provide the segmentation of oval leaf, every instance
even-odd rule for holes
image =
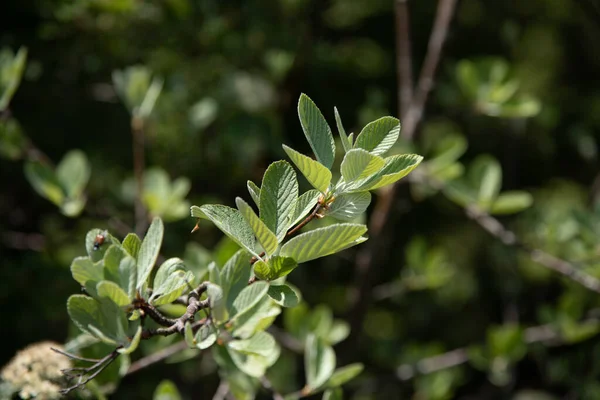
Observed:
[[[275,235],[263,222],[255,213],[253,209],[242,199],[238,197],[236,200],[236,204],[240,212],[254,233],[258,241],[268,256],[272,255],[276,250],[278,246],[278,241]]]
[[[103,281],[98,283],[96,288],[99,296],[108,298],[120,307],[125,306],[131,303],[131,301],[128,296],[123,290],[120,286],[113,282],[109,281]]]
[[[296,175],[290,164],[285,161],[278,161],[271,164],[267,169],[264,175],[261,188],[260,207],[260,218],[271,231],[276,235],[279,242],[283,240],[292,221],[292,214],[295,210],[298,193],[298,185]]]
[[[354,146],[354,148],[362,148],[376,155],[383,155],[393,146],[399,137],[400,129],[400,124],[398,119],[388,116],[376,120],[366,125],[356,139]]]
[[[303,392],[311,393],[326,383],[333,373],[336,365],[336,357],[333,349],[313,334],[309,334],[306,340],[305,365],[306,375],[306,386],[303,390]]]
[[[294,150],[287,146],[283,145],[283,149],[312,186],[321,192],[325,194],[328,190],[332,177],[331,171],[322,164]]]
[[[285,284],[283,285],[279,285],[277,286],[273,285],[269,287],[268,294],[275,302],[284,307],[295,307],[300,301],[300,297],[297,291]]]
[[[162,242],[164,231],[164,227],[161,219],[157,217],[153,219],[153,220],[141,245],[138,257],[137,268],[138,275],[137,284],[137,288],[140,289],[146,282],[150,274],[158,256]]]
[[[368,192],[359,192],[357,193],[344,193],[336,197],[326,211],[326,215],[330,216],[339,220],[346,221],[352,221],[365,212],[371,201],[371,194]]]
[[[313,101],[305,94],[301,94],[298,105],[298,114],[305,135],[318,161],[330,170],[332,166],[335,156],[335,142],[330,128],[322,114]]]
[[[232,317],[230,318],[233,320],[239,317],[250,310],[255,305],[266,295],[269,288],[269,284],[262,281],[258,281],[243,289],[233,302],[231,312]]]

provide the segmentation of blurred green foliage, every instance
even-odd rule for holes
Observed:
[[[309,92],[333,127],[332,106],[337,106],[349,135],[383,115],[397,115],[393,1],[340,0],[202,1],[66,0],[8,1],[0,14],[0,259],[0,312],[10,324],[4,329],[0,365],[6,365],[19,348],[44,339],[66,342],[67,351],[83,350],[87,357],[103,357],[109,349],[80,344],[65,312],[65,300],[78,288],[67,270],[73,258],[83,253],[85,231],[99,226],[120,237],[134,224],[131,113],[144,120],[147,171],[143,199],[151,213],[169,222],[162,250],[167,257],[180,255],[195,274],[207,273],[209,260],[223,266],[238,248],[206,223],[191,237],[192,222],[186,217],[188,205],[220,202],[233,206],[232,198],[246,193],[246,180],[258,182],[270,161],[284,157],[280,144],[309,153],[295,115],[299,92]],[[596,47],[600,10],[590,1],[539,0],[494,2],[466,0],[460,1],[430,100],[414,143],[397,144],[392,153],[415,152],[426,156],[412,183],[400,187],[389,218],[384,249],[373,258],[378,272],[364,324],[349,334],[363,336],[361,341],[345,340],[354,282],[353,250],[295,271],[291,282],[302,291],[304,302],[286,312],[278,324],[303,343],[310,327],[347,363],[364,362],[366,371],[345,386],[345,398],[366,399],[388,398],[443,399],[467,397],[523,400],[600,397],[598,296],[540,266],[517,249],[504,246],[463,215],[462,206],[474,203],[500,218],[523,242],[569,261],[592,276],[600,277],[598,235],[600,230],[598,137],[600,96],[594,85],[600,60]],[[220,382],[213,359],[188,350],[167,359],[168,368],[157,365],[123,379],[114,398],[211,398]],[[396,368],[457,348],[469,348],[470,363],[404,380]],[[415,71],[421,66],[435,8],[434,0],[409,2]],[[287,393],[304,385],[304,361],[285,348],[279,361],[266,373],[274,385]],[[548,326],[560,339],[529,343],[526,334],[531,326]],[[123,357],[99,377],[95,393],[129,367]],[[173,337],[140,343],[141,355],[151,354],[173,342]],[[240,395],[255,392],[242,374],[229,389]]]

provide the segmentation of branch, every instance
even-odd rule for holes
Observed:
[[[397,377],[401,380],[408,380],[417,375],[424,375],[436,372],[445,369],[461,365],[469,361],[468,349],[465,347],[455,349],[445,353],[421,359],[413,364],[403,364],[398,367],[396,371]],[[544,325],[536,326],[525,329],[523,339],[526,344],[555,342],[560,345],[562,339],[559,333],[554,330],[552,325],[546,324]]]
[[[274,400],[284,400],[284,397],[278,392],[274,389],[270,381],[264,376],[260,378],[261,385],[266,389],[272,393],[273,399]]]
[[[142,358],[131,364],[125,375],[129,375],[134,373],[140,370],[148,367],[154,364],[164,360],[177,353],[184,350],[189,347],[185,341],[180,341],[165,348],[159,351],[148,356]]]
[[[147,215],[147,211],[143,202],[143,187],[145,160],[144,155],[145,138],[144,131],[144,122],[142,118],[136,116],[132,116],[131,124],[133,140],[133,143],[132,147],[133,151],[134,173],[136,182],[136,187],[134,207],[135,209],[136,233],[141,237],[146,230],[148,224]]]
[[[403,138],[410,140],[413,138],[416,128],[422,118],[423,112],[430,92],[433,86],[434,78],[441,55],[442,49],[448,35],[448,30],[454,11],[456,4],[456,0],[439,0],[434,23],[429,40],[428,47],[424,63],[420,72],[419,79],[411,105],[403,119],[402,134]]]
[[[65,395],[78,388],[82,387],[97,376],[113,362],[120,354],[118,351],[119,347],[103,358],[98,360],[87,359],[69,354],[65,352],[61,352],[54,349],[53,350],[75,360],[94,362],[92,366],[85,368],[78,367],[74,368],[65,369],[61,371],[64,375],[71,378],[75,377],[79,378],[77,384],[67,388],[59,390],[61,394]]]
[[[396,58],[398,89],[397,98],[398,96],[398,117],[406,114],[410,107],[413,95],[413,86],[412,67],[410,33],[409,20],[408,0],[395,0],[395,18],[396,40]]]
[[[226,399],[229,392],[229,385],[226,380],[221,380],[221,381],[214,395],[212,400],[224,400]]]

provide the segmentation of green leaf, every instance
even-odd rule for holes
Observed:
[[[137,113],[141,118],[148,118],[150,115],[161,92],[164,82],[162,78],[156,78],[156,77],[152,79],[152,82],[146,93]]]
[[[153,396],[153,400],[181,400],[181,396],[178,391],[176,385],[172,381],[168,380],[162,380],[156,388]]]
[[[76,257],[71,264],[70,269],[74,280],[76,280],[80,285],[85,286],[88,281],[101,282],[104,278],[103,266],[102,263],[98,263],[94,264],[89,257]]]
[[[137,263],[137,273],[138,271],[137,288],[140,289],[145,283],[150,275],[159,253],[162,242],[164,231],[164,227],[161,219],[157,217],[153,219],[153,220],[145,236],[139,251]]]
[[[322,164],[316,161],[311,158],[300,153],[285,145],[283,145],[283,149],[312,186],[321,192],[325,194],[328,190],[332,177],[331,171]]]
[[[261,188],[260,207],[260,218],[271,231],[276,235],[279,242],[283,240],[291,223],[292,214],[295,210],[298,193],[298,185],[295,172],[289,163],[285,161],[279,161],[271,164],[267,169],[264,175]]]
[[[524,191],[506,191],[498,195],[491,208],[490,213],[495,215],[502,214],[513,214],[524,210],[530,207],[533,202],[533,197],[528,193]]]
[[[222,205],[204,205],[199,207],[195,206],[191,206],[191,212],[193,217],[209,219],[225,234],[240,246],[244,248],[252,254],[258,257],[258,254],[255,249],[255,238],[252,229],[238,210]]]
[[[87,232],[85,240],[85,245],[87,253],[90,258],[94,263],[102,259],[107,251],[111,244],[120,244],[118,240],[114,236],[110,235],[106,230],[96,229],[91,230]],[[97,236],[102,236],[104,239],[103,243],[99,246],[97,250],[94,249],[96,241]]]
[[[122,246],[133,258],[137,258],[141,247],[142,242],[140,238],[134,233],[130,233],[124,238]]]
[[[25,68],[27,56],[27,49],[22,46],[14,56],[10,50],[5,50],[0,53],[0,111],[4,111],[8,106],[21,81]]]
[[[478,188],[477,204],[485,210],[488,210],[498,195],[500,191],[502,180],[502,170],[500,165],[493,157],[485,155],[480,155],[473,161],[469,167],[469,179],[473,186]]]
[[[282,277],[288,275],[291,271],[297,267],[298,263],[292,258],[287,257],[273,256],[266,262],[259,260],[254,265],[254,272],[260,280],[271,281]]]
[[[125,332],[125,328],[127,321],[124,314],[117,305],[110,301],[105,301],[101,303],[90,297],[82,295],[72,295],[67,302],[67,308],[69,315],[78,328],[98,338],[103,341],[112,345],[129,345],[129,340]]]
[[[226,297],[227,310],[231,309],[234,301],[242,290],[247,287],[251,275],[252,267],[249,262],[249,254],[244,250],[239,250],[227,261],[220,273],[223,288],[227,298]]]
[[[344,321],[340,320],[336,320],[331,323],[331,327],[328,329],[326,338],[329,344],[334,345],[342,341],[348,337],[350,332],[350,328],[348,323]]]
[[[300,301],[300,297],[297,291],[285,283],[284,285],[279,285],[277,286],[273,285],[269,287],[268,294],[276,303],[284,307],[295,307]]]
[[[281,248],[280,255],[284,257],[290,257],[301,263],[335,253],[352,245],[354,241],[360,238],[367,230],[367,226],[359,224],[344,223],[342,224],[336,224],[321,228],[316,229],[299,235],[291,239]]]
[[[260,208],[260,195],[261,189],[253,182],[249,180],[248,182],[247,180],[247,187],[250,195],[254,202],[256,206]]]
[[[231,320],[238,318],[242,315],[247,312],[261,300],[265,297],[269,288],[269,284],[262,281],[258,281],[244,288],[235,299],[232,304],[231,315],[232,315]]]
[[[419,165],[423,159],[423,157],[415,154],[404,154],[389,157],[385,159],[385,166],[372,176],[366,179],[366,181],[353,191],[373,190],[394,183],[407,175]]]
[[[202,350],[208,348],[214,344],[217,340],[217,332],[211,324],[203,324],[200,328],[196,334],[195,339],[196,343],[196,347]]]
[[[127,254],[123,248],[117,245],[111,245],[106,251],[104,259],[104,267],[105,279],[111,280],[119,285],[119,287],[125,291],[130,299],[134,297],[136,292],[137,276],[137,271],[135,259]]]
[[[216,284],[210,283],[207,289],[207,295],[210,300],[210,305],[212,313],[212,316],[216,322],[221,322],[226,321],[228,317],[228,313],[226,307],[226,302],[222,288]]]
[[[65,194],[61,185],[54,171],[47,165],[37,162],[30,162],[25,163],[24,171],[27,179],[38,194],[43,197],[49,200],[59,207],[63,202],[65,198]]]
[[[192,328],[191,322],[189,320],[185,322],[184,329],[184,338],[189,348],[196,348],[196,342]]]
[[[330,128],[321,112],[310,98],[304,94],[301,94],[298,105],[298,114],[305,135],[318,161],[330,170],[332,166],[335,156],[335,142]]]
[[[257,303],[246,312],[232,321],[233,325],[232,333],[234,337],[243,338],[247,338],[251,336],[257,331],[264,330],[273,322],[275,318],[281,311],[280,307],[276,304],[268,296],[264,296]]]
[[[363,149],[352,149],[346,153],[340,167],[342,176],[346,185],[346,186],[353,187],[359,186],[365,179],[373,175],[384,167],[385,163],[384,159],[378,156],[374,155]],[[350,184],[356,181],[358,182],[353,185]]]
[[[267,332],[262,331],[258,332],[248,339],[238,340],[233,340],[227,344],[230,348],[242,353],[250,355],[257,355],[265,357],[269,357],[277,346],[275,339]]]
[[[25,136],[22,128],[19,122],[13,118],[9,117],[0,122],[0,156],[4,157],[10,160],[16,161],[23,157],[28,145],[28,140]]]
[[[365,212],[371,201],[371,196],[370,192],[360,192],[356,193],[343,193],[340,195],[335,197],[334,201],[330,204],[325,214],[325,215],[344,221],[352,221]]]
[[[267,357],[255,354],[246,354],[237,351],[228,346],[227,349],[232,360],[239,369],[246,374],[256,378],[264,377],[267,368],[274,364],[279,356],[280,352],[279,346],[275,346],[269,356]]]
[[[342,400],[343,398],[343,393],[341,388],[337,387],[335,388],[330,388],[324,391],[323,395],[322,400]]]
[[[241,198],[237,197],[236,200],[236,204],[240,212],[254,233],[259,243],[262,247],[267,255],[268,256],[272,255],[277,250],[278,244],[278,240],[275,235],[255,213],[253,209]]]
[[[168,304],[176,300],[186,289],[191,288],[195,285],[195,279],[193,274],[186,268],[181,259],[177,258],[170,258],[163,263],[159,268],[156,274],[153,284],[153,293],[150,301],[154,306]]]
[[[312,334],[309,334],[306,340],[305,365],[306,375],[306,387],[302,390],[308,393],[312,392],[319,388],[327,382],[332,375],[334,371],[336,363],[336,357],[332,348],[324,343],[323,341]]]
[[[56,174],[57,178],[65,192],[66,196],[72,198],[80,196],[83,192],[89,180],[91,173],[91,167],[85,154],[79,150],[72,150],[66,154],[56,168]]]
[[[383,155],[393,146],[399,137],[400,129],[400,124],[397,118],[390,117],[383,117],[366,125],[356,139],[354,146],[354,148],[361,148],[366,150],[375,155]]]
[[[336,122],[337,127],[341,138],[341,140],[344,150],[346,153],[351,150],[353,145],[351,141],[346,134],[346,132],[344,128],[338,111],[336,107],[334,107],[334,111]]]
[[[98,283],[96,287],[98,295],[102,297],[106,297],[119,306],[122,307],[130,304],[131,300],[122,288],[114,282],[105,280]]]
[[[291,226],[294,226],[306,217],[308,213],[312,211],[315,207],[321,194],[318,190],[311,189],[298,197],[295,210],[292,217],[292,221]]]
[[[340,368],[335,370],[335,371],[326,383],[326,387],[331,388],[338,387],[348,382],[353,379],[361,373],[364,369],[364,365],[360,363],[355,363]]]
[[[128,355],[129,354],[133,353],[138,347],[141,340],[143,330],[141,325],[139,325],[134,336],[128,344],[121,348],[117,350],[120,354]]]

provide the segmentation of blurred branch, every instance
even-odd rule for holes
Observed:
[[[45,246],[46,242],[45,238],[43,235],[36,233],[27,233],[10,231],[2,232],[2,238],[4,243],[7,247],[12,248],[19,250],[30,250],[39,252],[43,250]]]
[[[226,380],[221,380],[221,381],[214,395],[212,400],[224,400],[227,398],[229,391],[229,385]]]
[[[134,201],[136,233],[142,237],[148,226],[147,211],[143,203],[143,186],[145,162],[144,149],[145,145],[144,122],[142,118],[133,115],[131,123],[133,142],[133,151],[134,173],[136,182],[135,203]]]
[[[378,251],[381,245],[383,228],[389,217],[397,186],[393,186],[381,191],[369,220],[368,226],[370,238],[369,242],[358,251],[355,263],[355,289],[351,292],[350,305],[351,335],[357,339],[361,336],[361,328],[369,303],[371,284],[374,272],[372,266],[374,256]],[[456,4],[456,0],[439,0],[435,19],[429,41],[428,49],[420,75],[415,94],[406,113],[402,118],[402,133],[405,138],[412,139],[416,127],[421,120],[426,102],[433,83],[434,76]],[[406,5],[399,4],[400,13],[405,12],[408,18]],[[408,37],[397,44],[397,45],[409,46]],[[404,49],[401,54],[409,54],[410,49]],[[405,84],[407,78],[399,81],[400,85]]]
[[[468,349],[466,347],[455,349],[442,354],[424,358],[413,364],[403,364],[398,367],[396,371],[397,377],[401,380],[407,380],[411,379],[417,375],[424,375],[461,365],[469,361]],[[561,336],[550,324],[546,324],[525,329],[523,339],[526,344],[545,342],[554,342],[561,343]]]
[[[264,376],[260,378],[261,385],[267,390],[271,392],[273,397],[273,400],[284,400],[284,397],[278,392],[274,389],[270,381]]]
[[[395,5],[396,52],[396,59],[398,87],[398,116],[404,115],[409,109],[412,100],[413,92],[412,62],[411,53],[410,30],[408,4],[408,0],[396,0]]]
[[[148,356],[142,358],[131,364],[125,375],[129,375],[134,373],[140,370],[148,367],[154,364],[162,361],[168,358],[173,355],[178,353],[188,348],[188,344],[184,341],[180,341],[165,348],[159,351]]]

